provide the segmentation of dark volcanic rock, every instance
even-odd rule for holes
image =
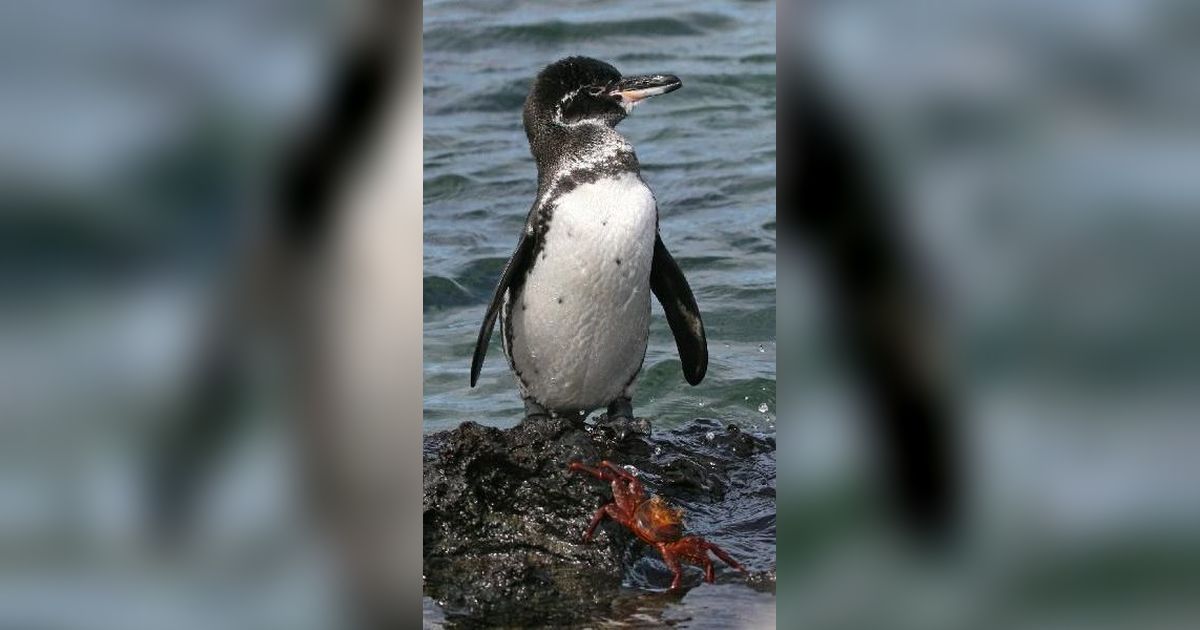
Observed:
[[[616,523],[606,521],[591,544],[582,544],[581,536],[596,508],[612,499],[609,485],[586,475],[565,472],[570,461],[594,463],[603,459],[636,467],[649,489],[686,508],[688,529],[720,543],[750,569],[774,567],[774,441],[701,419],[676,430],[652,437],[644,420],[619,426],[605,425],[603,418],[596,426],[565,419],[538,420],[503,431],[467,421],[454,430],[427,436],[424,447],[424,572],[426,593],[442,605],[448,617],[506,625],[563,625],[594,617],[608,608],[626,585],[663,589],[670,579],[657,554]],[[699,571],[692,571],[688,585],[699,581]],[[741,579],[734,573],[722,579]]]

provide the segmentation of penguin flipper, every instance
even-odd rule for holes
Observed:
[[[480,328],[472,361],[470,379],[470,387],[476,385],[490,341],[494,326],[506,293],[515,279],[522,278],[527,270],[531,259],[535,241],[529,228],[523,230],[514,252],[503,269]]]
[[[656,234],[650,277],[651,290],[662,305],[669,325],[675,338],[685,378],[689,384],[696,385],[702,381],[707,370],[708,358],[706,338],[700,313],[689,285],[681,270],[663,243],[660,236]]]

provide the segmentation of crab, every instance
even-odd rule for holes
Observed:
[[[746,569],[721,548],[700,536],[684,535],[682,510],[669,504],[656,494],[648,498],[643,485],[637,476],[606,460],[594,468],[575,461],[569,464],[568,471],[585,472],[603,481],[611,481],[614,500],[597,510],[583,536],[584,543],[590,542],[597,527],[606,515],[632,531],[642,541],[656,548],[674,577],[669,588],[674,591],[680,587],[682,578],[681,560],[704,568],[706,582],[715,582],[715,568],[708,555],[710,551],[730,567],[744,574]]]

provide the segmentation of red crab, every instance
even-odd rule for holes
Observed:
[[[657,548],[667,566],[673,572],[672,590],[679,588],[682,576],[680,559],[704,568],[706,581],[712,583],[715,579],[714,565],[708,555],[709,550],[731,567],[745,574],[747,570],[719,547],[699,536],[683,534],[682,510],[671,506],[657,495],[647,499],[643,486],[636,476],[606,460],[597,467],[590,467],[578,462],[569,463],[568,471],[582,471],[602,480],[611,482],[614,501],[598,509],[583,537],[584,542],[590,541],[596,528],[606,515],[633,531],[642,541]]]

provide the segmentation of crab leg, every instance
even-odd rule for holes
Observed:
[[[673,578],[670,587],[671,590],[676,590],[681,586],[682,570],[676,555],[669,545],[665,543],[658,543],[657,547],[666,565],[673,575]]]
[[[589,542],[592,538],[595,530],[603,519],[605,515],[609,514],[609,510],[615,504],[609,503],[598,509],[593,516],[589,525],[583,536],[583,542]]]
[[[705,548],[710,551],[728,565],[744,574],[748,572],[742,565],[735,560],[725,551],[715,544],[707,541],[704,541]]]
[[[568,470],[585,472],[603,481],[624,481],[628,483],[631,492],[638,494],[643,493],[644,489],[639,479],[624,469],[606,460],[602,460],[599,467],[591,467],[579,462],[570,462]]]
[[[630,481],[637,481],[637,477],[631,474],[625,469],[607,460],[602,460],[599,465],[609,469],[614,473],[621,478]]]
[[[639,495],[643,494],[644,488],[640,480],[623,468],[618,466],[607,460],[602,460],[600,465],[609,469],[621,479],[628,483],[632,492]]]
[[[602,468],[597,468],[588,466],[579,462],[571,462],[568,467],[568,471],[579,471],[587,473],[603,481],[612,481],[616,480],[612,473]]]

